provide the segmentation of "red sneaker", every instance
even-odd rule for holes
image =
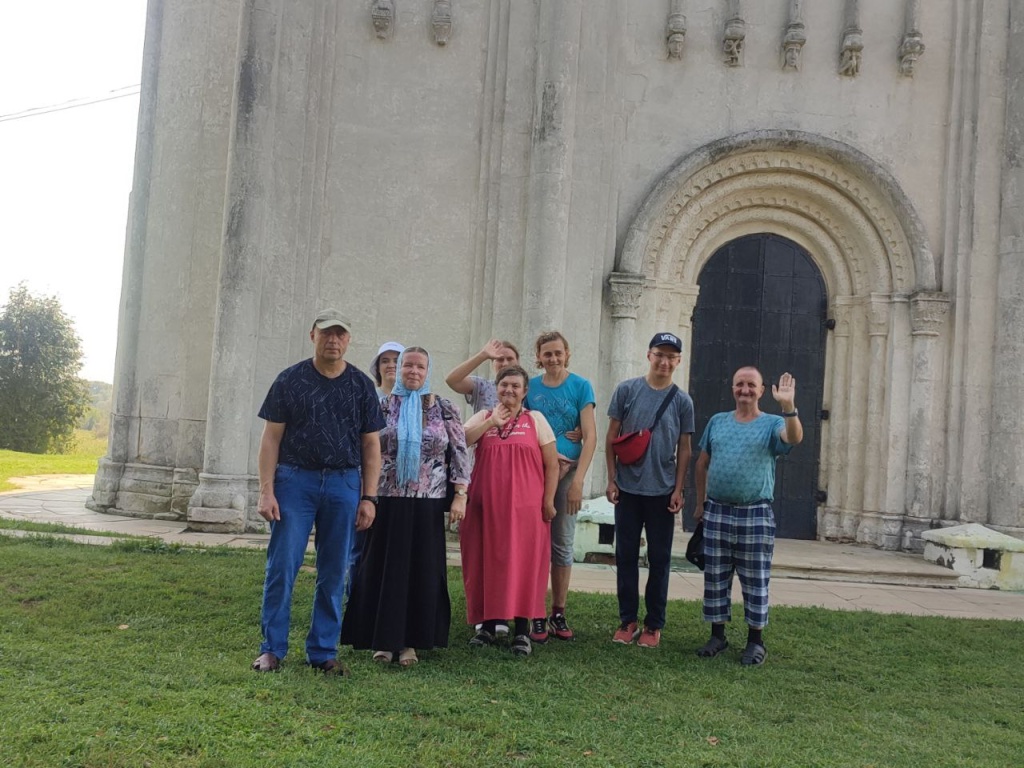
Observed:
[[[645,648],[657,648],[660,643],[661,629],[654,629],[644,626],[637,642],[637,646]]]
[[[569,628],[564,614],[552,614],[547,620],[551,633],[555,637],[562,640],[573,640],[575,636],[572,630]]]
[[[613,642],[626,645],[632,644],[636,639],[640,633],[637,622],[633,621],[628,623],[623,623],[614,634],[612,640]]]

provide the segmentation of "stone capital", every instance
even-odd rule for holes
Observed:
[[[644,276],[639,274],[614,272],[609,276],[610,300],[613,318],[617,319],[621,318],[636,319],[646,280]]]
[[[911,310],[912,336],[939,336],[945,322],[951,301],[948,294],[940,292],[919,291],[911,296],[910,300]]]
[[[885,336],[888,334],[891,302],[890,296],[886,294],[871,293],[868,305],[868,314],[869,336]]]

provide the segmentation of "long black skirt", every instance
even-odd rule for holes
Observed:
[[[451,618],[451,608],[447,585],[445,527],[447,519],[445,499],[381,497],[374,524],[367,533],[363,553],[352,583],[352,589],[344,618],[340,642],[354,648],[396,652],[404,648],[424,649],[447,647]]]

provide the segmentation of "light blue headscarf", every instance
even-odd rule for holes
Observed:
[[[427,374],[423,384],[418,390],[408,390],[402,382],[401,370],[407,350],[400,354],[398,362],[398,374],[391,394],[401,397],[402,401],[397,426],[398,439],[397,476],[399,485],[418,481],[421,464],[421,456],[423,413],[422,397],[430,394],[430,374],[432,365],[428,355]]]

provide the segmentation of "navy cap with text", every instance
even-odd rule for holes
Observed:
[[[659,346],[668,346],[672,347],[678,352],[682,352],[682,342],[677,336],[669,332],[663,332],[655,335],[651,340],[649,345],[649,349]]]

